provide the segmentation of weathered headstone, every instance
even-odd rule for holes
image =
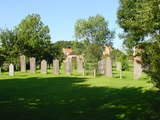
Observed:
[[[134,64],[134,79],[139,79],[141,77],[142,69],[141,65],[139,64]]]
[[[31,59],[30,57],[30,72],[32,73],[36,73],[36,58],[32,57]]]
[[[20,55],[20,60],[21,68],[21,72],[26,72],[26,56],[22,55],[21,57]]]
[[[98,73],[103,74],[105,73],[105,59],[101,59],[103,60],[98,61]]]
[[[121,62],[117,62],[116,65],[116,70],[120,71],[121,69]]]
[[[77,72],[79,73],[83,73],[83,61],[77,61]]]
[[[14,66],[15,65],[11,64],[9,66],[9,76],[14,76]]]
[[[53,74],[59,74],[59,60],[53,60]]]
[[[70,69],[72,73],[72,58],[68,58],[68,61],[70,65]]]
[[[47,61],[46,60],[42,60],[41,63],[41,73],[47,74]]]
[[[96,69],[94,69],[94,77],[96,77]]]
[[[64,61],[65,69],[65,75],[71,75],[71,66],[69,61],[65,62]]]
[[[120,68],[120,79],[122,79],[122,70]]]
[[[111,58],[109,57],[106,58],[105,71],[105,76],[108,77],[113,77],[112,66]]]

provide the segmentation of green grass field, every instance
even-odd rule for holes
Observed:
[[[64,70],[60,70],[60,75],[54,75],[52,69],[48,69],[48,74],[41,74],[39,69],[36,74],[32,74],[28,69],[25,74],[19,71],[15,71],[15,76],[9,76],[7,72],[3,72],[0,76],[0,120],[114,120],[118,119],[129,120],[160,120],[160,93],[154,88],[152,84],[148,82],[149,80],[143,72],[142,78],[138,80],[133,80],[133,70],[131,65],[130,71],[122,71],[123,79],[120,79],[119,71],[115,71],[115,65],[113,71],[114,78],[108,78],[103,75],[97,75],[97,77],[89,76],[82,76],[82,73],[77,73],[76,70],[73,70],[72,75],[65,75]]]

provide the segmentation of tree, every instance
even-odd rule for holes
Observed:
[[[16,34],[18,38],[16,42],[16,43],[21,54],[23,54],[29,57],[36,57],[36,60],[41,60],[45,53],[44,52],[45,49],[51,44],[49,30],[48,26],[44,26],[43,21],[42,23],[41,18],[39,14],[31,14],[33,15],[29,15],[23,19],[19,25],[15,27]]]
[[[118,61],[122,62],[121,63],[122,69],[122,71],[128,71],[129,69],[129,67],[127,63],[127,55],[123,53],[122,53],[118,59]]]
[[[110,53],[110,54],[112,60],[117,61],[123,52],[118,49],[113,49]]]
[[[140,55],[142,59],[142,66],[145,67],[149,64],[153,66],[152,67],[151,71],[147,72],[148,76],[151,77],[151,81],[154,83],[157,88],[160,88],[160,82],[159,69],[160,65],[159,61],[160,57],[160,32],[160,1],[158,0],[142,0],[144,1],[138,0],[134,1],[130,0],[120,0],[120,5],[118,13],[117,11],[118,20],[118,24],[124,29],[128,28],[127,29],[127,32],[129,32],[136,38],[136,34],[139,39],[133,39],[133,40],[137,42],[141,41],[141,46],[140,44],[142,50],[141,51],[138,55]],[[150,36],[152,38],[144,42],[144,37],[146,36]],[[132,14],[130,15],[132,16],[127,16],[125,12]],[[133,3],[132,4],[133,7],[129,7],[131,4],[129,3]]]
[[[17,37],[14,30],[10,30],[7,28],[3,29],[0,29],[0,33],[1,47],[1,51],[0,49],[1,55],[4,61],[4,56],[6,56],[5,59],[8,58],[11,64],[11,62],[16,62],[17,60],[18,55],[19,57],[18,47],[16,43],[17,39]]]
[[[89,16],[88,20],[84,19],[79,19],[76,21],[75,28],[75,34],[76,42],[80,42],[84,44],[83,45],[82,47],[80,44],[75,43],[77,46],[79,50],[75,50],[77,51],[81,51],[82,50],[82,54],[83,54],[86,61],[90,61],[93,62],[99,60],[101,56],[100,53],[101,53],[103,49],[103,45],[107,45],[112,46],[113,44],[113,40],[115,34],[115,30],[111,31],[108,29],[108,21],[105,21],[105,18],[102,16],[98,14],[95,16]],[[81,49],[83,48],[83,50]],[[96,51],[95,49],[96,47]],[[88,57],[89,56],[91,57]]]

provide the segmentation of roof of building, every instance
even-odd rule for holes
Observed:
[[[62,48],[69,53],[71,53],[73,50],[66,48]]]
[[[110,52],[112,50],[110,46],[107,46],[107,47],[109,50]]]

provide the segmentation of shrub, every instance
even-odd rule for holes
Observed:
[[[119,60],[121,63],[122,67],[122,71],[129,71],[129,65],[127,63],[127,55],[126,55],[123,53],[122,53],[119,59]]]

